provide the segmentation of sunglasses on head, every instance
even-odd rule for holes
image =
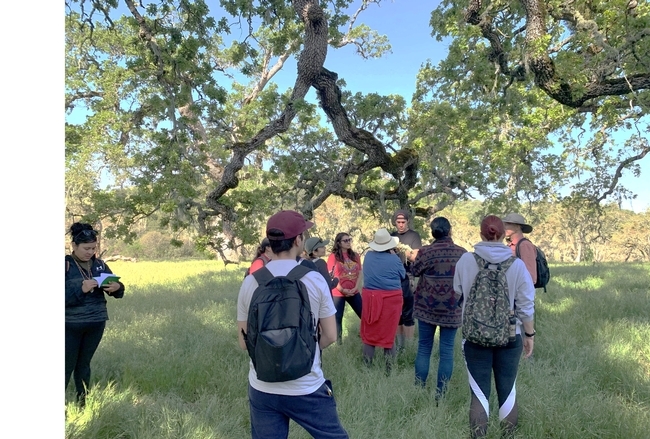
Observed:
[[[341,242],[345,243],[349,243],[352,242],[352,238],[347,238],[345,239],[341,239]]]
[[[96,238],[97,234],[98,233],[94,230],[92,230],[86,229],[77,234],[74,239],[75,240],[80,237],[83,236],[90,238]]]

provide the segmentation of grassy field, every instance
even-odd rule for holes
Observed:
[[[237,439],[250,437],[247,395],[248,355],[236,345],[236,298],[245,267],[224,266],[216,261],[190,261],[182,262],[111,262],[112,270],[122,276],[127,289],[123,300],[109,300],[109,316],[106,333],[92,364],[94,388],[83,411],[75,405],[72,384],[66,391],[65,437],[71,439],[121,438],[126,439]],[[650,438],[650,265],[611,264],[592,266],[552,266],[552,279],[546,294],[539,290],[536,302],[536,343],[533,359],[522,360],[517,385],[520,416],[518,438]],[[464,438],[469,436],[468,421],[469,389],[460,347],[460,330],[457,338],[454,373],[447,396],[436,406],[434,400],[437,356],[434,352],[427,389],[414,387],[415,342],[400,356],[394,373],[387,379],[379,361],[370,370],[362,365],[358,318],[347,308],[343,344],[329,347],[323,352],[323,370],[332,381],[341,419],[351,438],[387,439]],[[488,438],[499,438],[497,410],[493,391]],[[292,422],[290,439],[309,438],[306,432]]]

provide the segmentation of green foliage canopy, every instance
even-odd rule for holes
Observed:
[[[196,228],[202,244],[228,259],[228,251],[256,241],[262,219],[277,208],[296,208],[310,218],[330,195],[365,204],[369,212],[382,217],[395,207],[408,207],[425,218],[457,200],[479,196],[488,200],[491,209],[505,211],[527,201],[556,198],[559,188],[571,183],[576,194],[596,200],[630,195],[617,182],[624,171],[638,172],[637,162],[650,150],[647,137],[650,76],[648,4],[635,6],[616,0],[617,9],[607,2],[503,1],[443,1],[431,16],[434,37],[451,41],[448,56],[437,66],[425,62],[417,77],[417,90],[409,107],[403,96],[364,95],[345,90],[345,80],[326,68],[327,50],[353,45],[361,57],[377,57],[391,50],[387,38],[356,20],[367,8],[378,6],[380,0],[318,2],[313,0],[221,0],[218,8],[203,1],[163,0],[136,2],[72,0],[66,1],[66,205],[69,218],[108,222],[107,236],[128,236],[131,224],[154,213],[173,229]],[[282,92],[272,80],[292,56],[298,60],[294,87]],[[318,103],[305,100],[311,87],[317,91]],[[100,181],[110,181],[110,187],[100,187]]]

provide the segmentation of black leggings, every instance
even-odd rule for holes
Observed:
[[[362,308],[362,297],[360,293],[358,293],[352,296],[334,296],[332,297],[336,312],[337,337],[338,342],[340,343],[342,339],[342,325],[346,302],[350,305],[359,318],[361,318]]]
[[[90,362],[103,336],[105,328],[106,322],[80,323],[65,323],[65,387],[67,388],[70,378],[73,373],[77,396],[79,398],[85,394],[90,382]]]
[[[516,340],[503,347],[486,347],[463,340],[463,351],[471,390],[472,398],[470,405],[470,426],[472,437],[481,437],[486,435],[489,412],[489,402],[492,372],[494,374],[495,386],[497,392],[499,407],[499,418],[505,430],[512,430],[517,425],[518,411],[516,400],[516,380],[519,362],[522,353],[523,343],[520,335],[517,335]]]
[[[402,290],[403,294],[403,301],[402,312],[400,316],[399,325],[407,326],[414,326],[415,322],[413,317],[414,305],[414,297],[413,292],[411,289],[408,275],[406,279],[402,280],[401,285]]]

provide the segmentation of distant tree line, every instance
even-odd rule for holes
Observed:
[[[541,203],[520,211],[535,228],[528,237],[543,249],[551,262],[568,263],[616,261],[621,262],[650,262],[650,209],[639,213],[622,209],[614,203],[597,208],[585,200],[582,204],[574,202]],[[129,243],[119,238],[101,238],[101,246],[105,257],[118,255],[139,260],[168,260],[190,258],[215,258],[214,254],[200,245],[200,236],[189,231],[174,232],[169,228],[162,228],[156,218],[141,221],[134,229],[136,236]],[[336,233],[343,231],[352,234],[354,249],[361,252],[367,250],[367,244],[378,227],[392,227],[387,215],[383,216],[374,215],[339,198],[332,197],[314,212],[315,227],[310,231],[312,235],[332,240]],[[485,204],[478,201],[463,201],[448,207],[437,214],[448,218],[452,224],[454,241],[470,250],[479,239],[478,223],[485,214],[490,213]],[[429,224],[432,217],[427,219],[416,217],[413,222],[413,228],[419,231],[425,242],[431,242]],[[245,265],[252,258],[256,248],[255,244],[242,246],[239,262]],[[261,226],[257,231],[256,242],[262,239],[264,230]]]

